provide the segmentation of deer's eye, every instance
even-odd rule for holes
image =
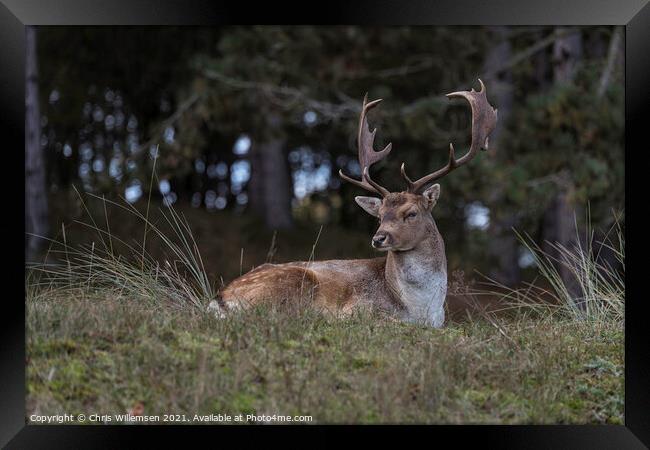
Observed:
[[[409,213],[405,216],[405,219],[409,219],[414,217],[418,214],[417,213],[416,211],[413,211]]]

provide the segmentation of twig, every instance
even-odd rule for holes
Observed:
[[[553,34],[539,41],[518,53],[511,58],[502,65],[490,71],[483,75],[486,80],[492,78],[501,72],[514,66],[527,59],[536,53],[553,44],[558,39],[567,35],[574,33],[575,29],[571,28],[567,28]]]
[[[142,261],[141,266],[144,271],[145,252],[146,246],[146,238],[148,229],[150,204],[151,200],[151,196],[153,188],[153,182],[155,174],[155,168],[158,157],[158,146],[156,146],[156,150],[154,160],[150,182],[147,206],[145,219],[144,224],[143,242],[142,249]]]
[[[343,102],[339,104],[316,100],[307,96],[302,90],[296,88],[284,86],[278,86],[271,83],[254,81],[250,81],[233,78],[214,70],[205,69],[202,73],[206,78],[220,82],[235,89],[256,90],[265,95],[268,99],[274,103],[284,107],[293,107],[297,103],[301,103],[306,107],[311,109],[321,114],[325,119],[337,119],[347,116],[355,116],[361,111],[361,104],[356,102]]]
[[[303,276],[301,282],[300,291],[300,295],[302,299],[302,295],[304,283],[305,278],[310,265],[313,261],[315,253],[315,249],[317,245],[322,232],[323,226],[324,225],[321,225],[315,241],[312,247],[312,248],[307,264],[305,265],[305,269],[303,272]]]
[[[67,263],[68,267],[68,272],[71,273],[71,265],[68,253],[68,248],[66,235],[65,228],[65,224],[61,222],[63,240],[66,256]]]
[[[530,187],[536,187],[544,183],[550,182],[555,184],[560,187],[566,189],[571,186],[570,181],[569,175],[567,171],[559,171],[561,172],[554,173],[541,177],[529,180],[526,185]]]
[[[277,250],[276,244],[277,230],[274,230],[270,247],[267,253],[266,263],[271,263],[274,256]]]
[[[601,76],[599,86],[596,97],[601,98],[604,94],[609,84],[611,76],[613,72],[615,63],[620,50],[620,44],[622,36],[621,27],[615,27],[610,42],[608,53],[606,66]]]
[[[203,96],[197,93],[193,93],[187,100],[183,102],[173,114],[163,121],[157,126],[155,131],[150,139],[144,143],[139,145],[140,150],[145,149],[161,138],[157,135],[167,127],[173,124],[189,110],[198,100]]]
[[[112,234],[111,236],[109,221],[106,206],[106,202],[105,197],[106,196],[102,195],[102,202],[103,204],[106,223],[108,239],[109,239],[110,249],[110,254],[113,255],[113,251]]]

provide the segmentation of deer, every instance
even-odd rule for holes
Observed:
[[[464,156],[456,159],[453,143],[449,147],[448,161],[445,166],[414,181],[406,173],[403,162],[400,171],[407,189],[400,192],[391,192],[370,177],[370,167],[388,156],[392,149],[392,143],[388,143],[382,151],[374,151],[374,140],[377,128],[370,132],[367,113],[380,103],[381,99],[368,102],[367,93],[362,104],[357,137],[358,159],[361,170],[361,179],[357,180],[339,171],[339,176],[344,180],[376,196],[355,196],[355,201],[364,211],[378,219],[380,225],[371,240],[371,247],[387,255],[368,259],[351,259],[291,262],[278,264],[266,263],[235,279],[223,288],[217,295],[218,314],[224,318],[227,312],[266,302],[304,301],[322,310],[344,315],[366,308],[384,311],[396,320],[427,325],[436,328],[442,327],[445,320],[445,303],[447,291],[447,264],[444,241],[436,225],[432,212],[440,196],[440,185],[434,182],[474,159],[481,150],[488,150],[489,138],[497,123],[497,110],[489,104],[484,83],[479,79],[480,91],[459,91],[446,94],[448,98],[461,98],[467,101],[471,109],[471,145]]]

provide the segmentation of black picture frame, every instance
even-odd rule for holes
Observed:
[[[644,166],[637,161],[647,151],[645,142],[650,104],[650,6],[647,0],[589,1],[548,0],[541,2],[506,0],[477,1],[465,0],[427,1],[372,0],[287,3],[283,7],[276,2],[263,3],[161,0],[0,0],[0,123],[2,148],[6,170],[2,177],[3,209],[11,214],[0,223],[5,253],[5,286],[13,286],[20,292],[25,271],[17,261],[25,259],[19,236],[24,234],[24,223],[9,220],[24,208],[24,199],[14,193],[22,181],[18,167],[23,163],[25,107],[25,25],[194,25],[263,24],[471,25],[624,25],[626,57],[625,127],[626,239],[633,239],[627,250],[627,258],[641,259],[645,253],[643,237],[635,236],[643,227],[639,205],[630,208],[632,199],[643,195],[642,190],[632,188],[631,183],[639,178]],[[626,282],[627,290],[625,332],[625,426],[374,426],[356,427],[334,426],[288,427],[234,427],[124,426],[58,426],[25,425],[25,309],[17,295],[5,294],[0,315],[0,406],[0,445],[16,448],[134,447],[137,439],[168,439],[174,436],[187,445],[189,432],[204,434],[214,445],[226,445],[223,437],[226,432],[235,434],[239,445],[290,431],[290,439],[285,445],[327,444],[334,436],[343,437],[354,431],[361,439],[384,438],[388,432],[406,443],[422,439],[432,445],[453,442],[454,447],[472,442],[486,448],[643,448],[650,445],[650,346],[643,311],[646,300],[640,278],[642,264],[628,264]],[[305,434],[316,434],[318,438],[307,438]]]

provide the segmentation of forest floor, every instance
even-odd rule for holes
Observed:
[[[28,279],[26,292],[27,358],[27,415],[86,414],[88,424],[92,413],[111,417],[110,423],[123,422],[117,415],[156,416],[161,423],[169,414],[176,423],[204,423],[198,415],[254,415],[311,416],[311,423],[435,423],[550,424],[623,423],[624,379],[624,335],[621,321],[578,320],[523,308],[498,315],[451,295],[446,327],[437,329],[392,321],[380,315],[359,314],[342,320],[323,316],[312,310],[282,310],[263,307],[218,320],[201,304],[180,304],[114,287],[100,287],[82,282],[62,289],[38,287]],[[206,261],[240,255],[243,239],[234,239],[227,232],[235,227],[253,250],[232,271],[246,270],[264,261],[271,236],[258,233],[242,219],[214,220],[204,225],[190,217],[194,233],[214,236],[220,243],[206,247]],[[367,235],[342,233],[335,227],[327,227],[320,237],[321,258],[338,257],[338,249],[367,248]],[[292,252],[302,252],[314,238],[312,231],[292,235],[292,242],[306,242],[303,247],[280,246],[280,260],[293,257]],[[66,229],[66,234],[84,240],[82,227]],[[128,237],[130,222],[116,217]]]

